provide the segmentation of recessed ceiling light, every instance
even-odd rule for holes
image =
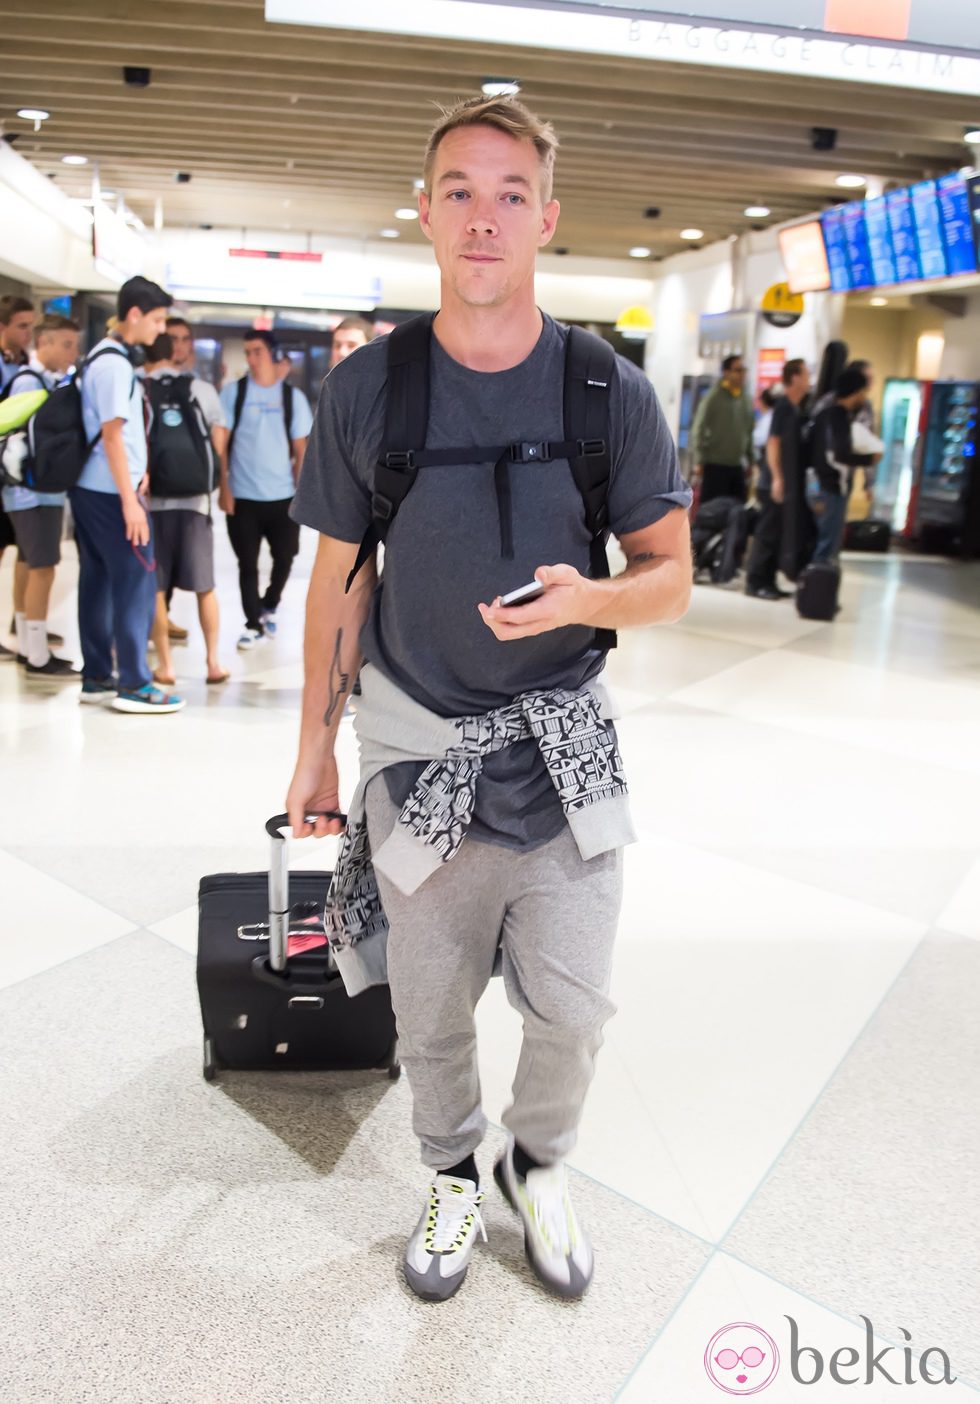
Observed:
[[[510,78],[489,77],[483,80],[481,86],[484,94],[491,97],[498,96],[516,96],[520,91],[520,86],[517,80]]]
[[[418,178],[413,182],[414,190],[423,190],[425,185],[424,178]]]
[[[71,166],[82,166],[88,164],[88,158],[82,155],[70,154],[62,157],[62,163]]]
[[[639,246],[629,249],[629,257],[638,259],[650,257],[651,249],[643,246]]]
[[[100,195],[103,200],[114,200],[118,194],[113,190],[108,190],[104,188],[100,190]]]
[[[680,231],[680,237],[685,240],[693,241],[701,239],[705,235],[703,230],[691,227]]]
[[[750,205],[744,209],[744,216],[750,218],[764,218],[770,215],[771,211],[770,208],[763,205]]]
[[[967,127],[964,132],[964,141],[969,144],[980,144],[980,128],[974,127]],[[17,114],[23,116],[27,113],[21,112]]]
[[[859,188],[866,185],[866,178],[860,175],[854,174],[842,174],[837,176],[835,182],[838,187],[845,188]]]
[[[51,114],[48,110],[37,108],[26,107],[17,110],[17,116],[25,120],[32,121],[36,123],[40,123],[49,119]]]
[[[392,228],[386,228],[379,231],[380,237],[386,239],[396,239],[400,237],[400,231]]]
[[[873,297],[869,299],[869,306],[880,307],[888,305],[888,299],[884,297]]]
[[[396,210],[395,215],[396,219],[407,221],[418,219],[418,210],[411,207],[404,207]]]

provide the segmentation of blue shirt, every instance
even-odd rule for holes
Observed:
[[[119,341],[106,337],[94,348],[90,356],[106,347],[115,348],[118,353],[103,356],[81,369],[81,387],[84,429],[90,442],[96,438],[105,423],[115,419],[123,419],[123,440],[132,484],[135,490],[147,470],[147,450],[143,388]],[[78,487],[106,493],[119,493],[110,470],[103,441],[100,437],[78,480]]]
[[[245,400],[232,445],[229,474],[232,495],[246,500],[275,501],[293,497],[295,486],[288,441],[283,421],[283,385],[279,383],[266,387],[260,386],[249,376]],[[292,411],[289,440],[308,438],[312,425],[312,415],[308,401],[301,391],[292,387]],[[229,428],[233,425],[238,383],[232,380],[221,391],[221,401]]]
[[[28,364],[27,359],[22,360],[8,359],[7,353],[1,353],[0,358],[0,391]]]
[[[25,487],[5,486],[2,490],[2,504],[5,511],[10,512],[46,506],[61,507],[65,501],[65,493],[39,493]],[[9,381],[10,395],[37,391],[41,388],[37,377],[41,378],[46,388],[50,391],[63,379],[62,375],[47,370],[33,357],[28,367],[22,366],[15,368],[15,372]]]

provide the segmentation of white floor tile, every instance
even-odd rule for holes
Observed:
[[[980,940],[980,860],[970,870],[938,918],[936,924],[943,929]]]
[[[7,853],[0,851],[0,890],[3,894],[3,916],[0,925],[0,988],[15,984],[118,937],[133,929],[133,923]]]
[[[855,1301],[851,1320],[841,1317],[720,1252],[714,1255],[617,1397],[617,1404],[656,1404],[660,1401],[681,1404],[718,1404],[733,1397],[763,1398],[767,1404],[797,1404],[804,1398],[835,1404],[847,1396],[845,1382],[856,1386],[853,1393],[870,1404],[883,1404],[896,1398],[975,1400],[976,1394],[966,1381],[940,1386],[924,1383],[919,1362],[930,1347],[945,1348],[940,1340],[916,1338],[914,1321],[908,1322],[912,1384],[905,1383],[905,1338],[890,1343],[876,1332],[873,1317],[868,1317],[879,1367],[868,1384],[868,1329],[860,1320],[863,1305]],[[738,1354],[753,1346],[765,1354],[761,1363],[724,1370],[716,1358],[727,1348]],[[942,1374],[943,1361],[932,1352],[924,1364],[937,1379]],[[831,1377],[832,1361],[842,1383]],[[894,1384],[882,1377],[881,1368],[887,1370]],[[953,1360],[950,1376],[958,1374]]]

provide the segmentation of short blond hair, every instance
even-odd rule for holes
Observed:
[[[444,137],[453,130],[473,126],[486,126],[501,131],[518,140],[531,140],[537,152],[541,169],[541,191],[543,203],[551,199],[553,185],[555,161],[559,143],[552,124],[540,119],[521,103],[512,97],[484,97],[480,96],[460,101],[451,107],[441,109],[442,115],[429,137],[423,163],[423,175],[426,193],[431,196],[432,173],[437,150]]]

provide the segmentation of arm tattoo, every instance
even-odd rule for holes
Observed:
[[[330,687],[329,697],[326,711],[324,715],[324,725],[329,727],[348,689],[350,675],[342,670],[341,661],[341,649],[343,637],[343,629],[337,631],[333,658],[331,662],[329,679]]]
[[[628,559],[628,566],[647,563],[665,558],[653,552],[645,552],[636,554]]]

